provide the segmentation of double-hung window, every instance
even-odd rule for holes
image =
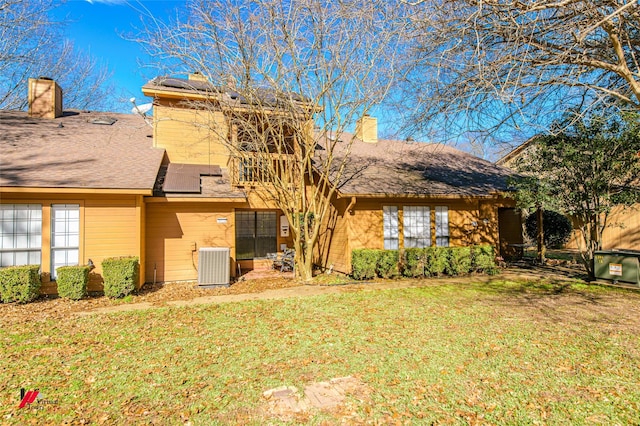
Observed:
[[[398,215],[398,206],[383,206],[383,227],[384,245],[384,249],[398,250],[399,246]]]
[[[41,265],[42,226],[42,206],[38,204],[2,204],[0,207],[0,267],[24,265]]]
[[[51,206],[51,279],[56,279],[56,269],[61,266],[75,265],[79,265],[80,210],[80,206],[76,204],[55,204]]]
[[[448,210],[448,206],[436,206],[435,210],[436,216],[436,246],[445,247],[449,247],[449,229]]]
[[[431,231],[430,208],[426,206],[403,206],[403,223],[404,245],[405,248],[423,248],[431,245]]]

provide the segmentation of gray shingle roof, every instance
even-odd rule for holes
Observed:
[[[165,150],[152,147],[152,129],[140,116],[110,113],[66,111],[64,116],[56,119],[45,119],[31,118],[25,112],[13,111],[0,111],[0,187],[27,187],[152,190]],[[109,125],[109,118],[117,120]]]
[[[246,193],[242,190],[231,185],[231,180],[227,169],[220,168],[217,164],[211,166],[170,163],[167,165],[162,165],[160,168],[154,190],[153,195],[157,197],[178,198],[229,198],[242,200],[246,200]],[[186,176],[188,182],[183,181]]]
[[[507,169],[449,146],[438,144],[379,139],[375,144],[365,143],[355,138],[345,171],[340,181],[340,192],[345,195],[404,196],[410,195],[427,196],[488,196],[508,189],[507,179],[514,173]],[[339,136],[335,153],[343,152],[353,135],[344,133]],[[326,144],[326,140],[321,140],[320,145]],[[318,155],[323,155],[321,150]]]

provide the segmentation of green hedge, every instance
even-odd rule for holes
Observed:
[[[107,258],[102,261],[102,271],[104,283],[104,294],[109,297],[116,298],[121,298],[127,296],[135,290],[138,282],[139,272],[139,262],[137,257],[119,257],[117,258]]]
[[[404,276],[413,278],[418,277],[425,276],[425,250],[420,248],[410,248],[405,250],[404,254],[405,260],[404,266],[402,270],[402,275]]]
[[[399,254],[398,250],[379,250],[378,257],[376,265],[376,272],[379,277],[386,278],[390,278],[395,277],[399,275]]]
[[[423,249],[425,253],[425,277],[434,277],[442,275],[446,272],[449,260],[449,248],[445,247],[428,247]]]
[[[352,274],[355,279],[360,280],[364,280],[371,279],[376,277],[376,270],[379,254],[381,250],[360,249],[352,251]]]
[[[29,302],[38,297],[41,284],[39,269],[40,265],[27,265],[23,266],[16,266],[0,269],[0,299],[5,303],[15,302],[24,303]]]
[[[493,246],[487,245],[482,245],[480,246],[473,246],[473,253],[472,257],[473,263],[472,267],[475,272],[484,273],[491,275],[498,273],[498,268],[495,262],[495,251]]]
[[[445,268],[445,273],[450,276],[464,275],[470,273],[472,261],[471,256],[471,247],[449,247],[448,252],[449,258]]]
[[[416,278],[421,277],[434,277],[444,275],[454,276],[468,274],[472,272],[495,274],[498,270],[495,261],[494,250],[492,246],[484,245],[482,246],[458,247],[440,247],[410,248],[405,250],[401,256],[399,250],[379,250],[361,249],[352,251],[352,275],[354,279],[362,280],[375,278],[376,276],[386,278],[397,276],[400,272],[403,276]]]
[[[56,279],[58,295],[61,297],[73,300],[80,300],[86,295],[89,278],[90,267],[85,265],[81,265],[79,266],[63,266],[56,269],[57,277]]]

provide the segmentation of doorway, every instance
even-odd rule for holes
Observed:
[[[246,260],[266,257],[267,253],[272,253],[277,251],[277,213],[273,211],[236,211],[235,223],[236,235],[236,260]]]
[[[498,208],[498,222],[500,253],[503,258],[509,260],[522,258],[523,254],[523,247],[522,224],[520,210],[515,208]]]

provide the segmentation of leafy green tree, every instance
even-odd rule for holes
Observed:
[[[564,215],[558,212],[551,210],[543,210],[544,236],[544,246],[552,248],[559,248],[566,244],[571,235],[572,229],[572,225],[569,219]],[[532,239],[537,238],[538,226],[537,215],[532,214],[527,217],[525,224],[525,230],[528,237]]]
[[[562,122],[554,123],[554,133],[538,137],[528,150],[516,163],[516,169],[527,177],[520,181],[520,201],[532,200],[548,208],[553,207],[574,218],[577,225],[576,239],[581,253],[581,260],[589,274],[593,276],[592,260],[594,251],[602,249],[602,236],[605,229],[614,225],[609,222],[611,210],[616,206],[630,206],[640,201],[640,114],[627,112],[617,113],[604,109],[585,116],[577,113],[569,113]],[[534,187],[531,182],[538,183]]]

